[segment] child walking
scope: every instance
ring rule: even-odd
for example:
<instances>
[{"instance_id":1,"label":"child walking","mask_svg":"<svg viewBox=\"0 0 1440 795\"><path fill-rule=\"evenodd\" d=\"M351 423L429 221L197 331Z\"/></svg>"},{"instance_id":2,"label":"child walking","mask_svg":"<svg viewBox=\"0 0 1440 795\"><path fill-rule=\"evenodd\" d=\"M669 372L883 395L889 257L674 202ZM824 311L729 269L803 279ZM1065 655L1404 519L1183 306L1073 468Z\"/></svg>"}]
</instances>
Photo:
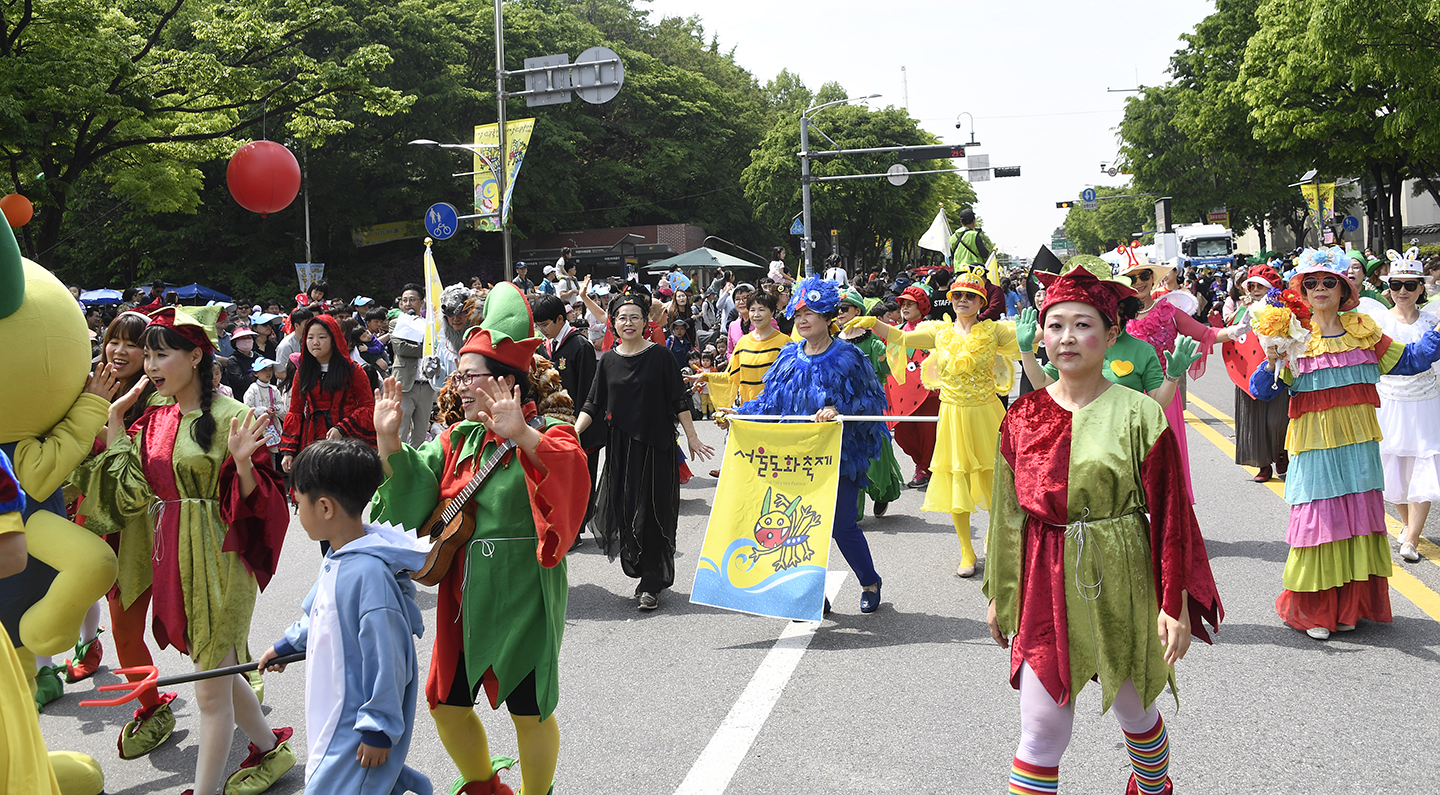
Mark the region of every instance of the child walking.
<instances>
[{"instance_id":1,"label":"child walking","mask_svg":"<svg viewBox=\"0 0 1440 795\"><path fill-rule=\"evenodd\" d=\"M307 793L432 793L430 780L405 764L413 731L419 679L414 637L423 636L422 615L414 600L415 588L408 573L423 566L427 545L398 530L364 523L362 513L384 477L377 451L354 439L319 441L299 452L291 468L299 519L310 538L331 545L315 583L302 604L304 615L259 659L260 670L283 671L286 666L271 664L275 658L306 650L306 724L310 745L305 776Z\"/></svg>"}]
</instances>

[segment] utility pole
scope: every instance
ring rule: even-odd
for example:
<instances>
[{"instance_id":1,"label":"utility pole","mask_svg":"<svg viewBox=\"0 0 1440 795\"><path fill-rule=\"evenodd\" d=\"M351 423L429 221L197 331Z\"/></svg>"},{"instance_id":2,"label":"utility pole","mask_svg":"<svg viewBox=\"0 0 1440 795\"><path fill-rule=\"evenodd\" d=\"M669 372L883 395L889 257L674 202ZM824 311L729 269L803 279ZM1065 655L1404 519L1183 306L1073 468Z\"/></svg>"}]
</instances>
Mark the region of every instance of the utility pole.
<instances>
[{"instance_id":1,"label":"utility pole","mask_svg":"<svg viewBox=\"0 0 1440 795\"><path fill-rule=\"evenodd\" d=\"M495 172L497 178L498 196L497 206L499 213L498 219L502 232L505 279L509 282L514 276L510 228L508 222L507 180L509 167L506 107L503 18L502 0L494 0L494 11L496 54L496 81L499 155Z\"/></svg>"}]
</instances>

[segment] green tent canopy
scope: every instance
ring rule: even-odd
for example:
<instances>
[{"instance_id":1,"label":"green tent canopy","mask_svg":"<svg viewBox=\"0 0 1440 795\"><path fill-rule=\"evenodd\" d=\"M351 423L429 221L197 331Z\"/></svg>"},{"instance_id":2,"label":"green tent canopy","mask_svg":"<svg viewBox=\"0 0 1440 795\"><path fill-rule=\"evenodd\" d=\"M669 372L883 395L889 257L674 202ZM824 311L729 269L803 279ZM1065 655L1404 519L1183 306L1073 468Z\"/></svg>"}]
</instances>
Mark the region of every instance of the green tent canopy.
<instances>
[{"instance_id":1,"label":"green tent canopy","mask_svg":"<svg viewBox=\"0 0 1440 795\"><path fill-rule=\"evenodd\" d=\"M719 268L739 270L743 269L764 270L766 266L750 262L728 254L705 247L702 247L662 260L651 263L643 268L643 272L660 272L669 271L673 267L678 266L682 269L697 269L708 270Z\"/></svg>"}]
</instances>

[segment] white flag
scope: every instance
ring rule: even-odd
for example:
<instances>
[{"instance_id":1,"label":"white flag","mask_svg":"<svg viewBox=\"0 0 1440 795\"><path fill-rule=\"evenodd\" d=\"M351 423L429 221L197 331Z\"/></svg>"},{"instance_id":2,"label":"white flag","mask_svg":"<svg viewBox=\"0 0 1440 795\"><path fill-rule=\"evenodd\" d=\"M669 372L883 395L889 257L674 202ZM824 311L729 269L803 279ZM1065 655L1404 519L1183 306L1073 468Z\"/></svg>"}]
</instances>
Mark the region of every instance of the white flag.
<instances>
[{"instance_id":1,"label":"white flag","mask_svg":"<svg viewBox=\"0 0 1440 795\"><path fill-rule=\"evenodd\" d=\"M950 263L949 241L951 233L943 207L941 208L928 230L922 235L918 242L919 247L926 249L940 252L944 257L946 264Z\"/></svg>"}]
</instances>

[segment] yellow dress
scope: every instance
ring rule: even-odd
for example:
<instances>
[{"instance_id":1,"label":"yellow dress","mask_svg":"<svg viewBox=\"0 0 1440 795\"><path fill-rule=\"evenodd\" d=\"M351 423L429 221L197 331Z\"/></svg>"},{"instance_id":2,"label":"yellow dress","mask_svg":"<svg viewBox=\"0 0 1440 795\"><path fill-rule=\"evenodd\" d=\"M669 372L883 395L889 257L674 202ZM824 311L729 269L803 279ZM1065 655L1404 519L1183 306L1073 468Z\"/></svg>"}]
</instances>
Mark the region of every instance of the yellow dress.
<instances>
[{"instance_id":1,"label":"yellow dress","mask_svg":"<svg viewBox=\"0 0 1440 795\"><path fill-rule=\"evenodd\" d=\"M934 351L921 368L925 386L940 389L940 403L935 446L930 465L932 475L921 510L944 513L966 513L989 508L997 438L1005 412L996 391L1007 391L1013 378L1013 364L1020 356L1013 325L986 320L977 322L966 335L957 331L953 324L932 324L904 334L903 346Z\"/></svg>"}]
</instances>

